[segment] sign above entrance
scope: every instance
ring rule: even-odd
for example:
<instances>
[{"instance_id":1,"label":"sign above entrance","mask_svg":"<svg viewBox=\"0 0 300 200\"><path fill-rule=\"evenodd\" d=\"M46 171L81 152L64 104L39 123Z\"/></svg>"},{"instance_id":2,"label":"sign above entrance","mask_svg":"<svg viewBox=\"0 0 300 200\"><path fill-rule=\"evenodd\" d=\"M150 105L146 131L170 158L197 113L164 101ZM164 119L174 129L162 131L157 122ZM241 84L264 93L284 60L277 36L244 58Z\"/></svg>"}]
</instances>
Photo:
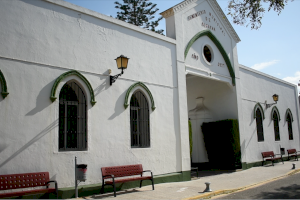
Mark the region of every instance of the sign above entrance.
<instances>
[{"instance_id":1,"label":"sign above entrance","mask_svg":"<svg viewBox=\"0 0 300 200\"><path fill-rule=\"evenodd\" d=\"M201 11L200 11L196 13L189 16L188 17L188 21L199 16L203 14L206 14L206 12L207 11L203 10Z\"/></svg>"},{"instance_id":2,"label":"sign above entrance","mask_svg":"<svg viewBox=\"0 0 300 200\"><path fill-rule=\"evenodd\" d=\"M222 32L222 33L225 37L225 31L222 25L218 21L216 17L210 12L206 12L206 10L200 10L202 11L198 11L198 12L188 16L187 19L189 21L198 17L199 16L205 15L205 17L203 17L201 25L202 26L211 30L216 31L216 30Z\"/></svg>"}]
</instances>

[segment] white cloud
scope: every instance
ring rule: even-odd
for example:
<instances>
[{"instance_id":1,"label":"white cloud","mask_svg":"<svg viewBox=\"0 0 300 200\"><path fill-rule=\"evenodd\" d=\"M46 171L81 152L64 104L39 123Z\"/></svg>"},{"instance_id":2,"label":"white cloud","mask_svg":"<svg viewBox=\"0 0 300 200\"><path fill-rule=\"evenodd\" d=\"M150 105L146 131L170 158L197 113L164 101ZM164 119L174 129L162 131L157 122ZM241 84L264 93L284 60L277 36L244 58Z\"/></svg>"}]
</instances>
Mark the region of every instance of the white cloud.
<instances>
[{"instance_id":1,"label":"white cloud","mask_svg":"<svg viewBox=\"0 0 300 200\"><path fill-rule=\"evenodd\" d=\"M279 62L279 60L272 60L274 61L265 62L256 64L250 67L256 70L261 70L265 68L275 64Z\"/></svg>"},{"instance_id":2,"label":"white cloud","mask_svg":"<svg viewBox=\"0 0 300 200\"><path fill-rule=\"evenodd\" d=\"M297 71L293 77L286 77L282 79L293 84L298 85L300 78L300 71Z\"/></svg>"}]
</instances>

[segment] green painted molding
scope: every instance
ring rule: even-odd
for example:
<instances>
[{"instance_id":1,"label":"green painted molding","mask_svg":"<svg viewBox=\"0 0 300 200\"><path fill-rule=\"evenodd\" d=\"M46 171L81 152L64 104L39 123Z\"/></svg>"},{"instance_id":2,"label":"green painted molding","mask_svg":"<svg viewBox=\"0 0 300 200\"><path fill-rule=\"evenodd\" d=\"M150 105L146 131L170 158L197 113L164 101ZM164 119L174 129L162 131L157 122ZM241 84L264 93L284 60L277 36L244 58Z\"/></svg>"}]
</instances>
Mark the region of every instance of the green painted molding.
<instances>
[{"instance_id":1,"label":"green painted molding","mask_svg":"<svg viewBox=\"0 0 300 200\"><path fill-rule=\"evenodd\" d=\"M285 119L287 122L287 118L288 114L289 114L293 123L293 120L294 122L293 117L291 110L289 108L286 110Z\"/></svg>"},{"instance_id":2,"label":"green painted molding","mask_svg":"<svg viewBox=\"0 0 300 200\"><path fill-rule=\"evenodd\" d=\"M0 71L0 79L2 90L1 92L3 99L9 94L7 90L7 83L5 78L1 70Z\"/></svg>"},{"instance_id":3,"label":"green painted molding","mask_svg":"<svg viewBox=\"0 0 300 200\"><path fill-rule=\"evenodd\" d=\"M271 111L271 119L273 119L273 112L277 112L278 117L279 121L281 120L279 111L277 107L275 106L274 106Z\"/></svg>"},{"instance_id":4,"label":"green painted molding","mask_svg":"<svg viewBox=\"0 0 300 200\"><path fill-rule=\"evenodd\" d=\"M230 61L230 60L226 52L223 47L219 41L213 34L210 30L205 30L198 33L191 39L187 45L186 49L185 50L184 54L185 60L187 55L189 51L189 50L194 43L201 37L206 36L210 38L217 47L219 50L221 54L224 59L230 74L230 75L232 79L232 83L234 87L235 85L235 73Z\"/></svg>"},{"instance_id":5,"label":"green painted molding","mask_svg":"<svg viewBox=\"0 0 300 200\"><path fill-rule=\"evenodd\" d=\"M265 118L264 111L260 103L257 103L254 108L254 118L256 118L256 110L259 109L261 110L262 116L264 120Z\"/></svg>"},{"instance_id":6,"label":"green painted molding","mask_svg":"<svg viewBox=\"0 0 300 200\"><path fill-rule=\"evenodd\" d=\"M124 105L125 109L129 106L129 95L135 87L140 86L147 92L150 98L152 106L152 110L154 111L156 109L154 101L152 94L146 85L141 82L138 82L130 86L126 93Z\"/></svg>"},{"instance_id":7,"label":"green painted molding","mask_svg":"<svg viewBox=\"0 0 300 200\"><path fill-rule=\"evenodd\" d=\"M75 75L76 76L79 78L85 83L89 90L91 98L91 103L93 107L95 104L96 103L93 89L90 83L89 82L82 74L75 70L71 70L71 71L66 72L59 76L54 83L52 88L50 98L53 103L57 98L56 95L56 91L59 84L62 80L69 76Z\"/></svg>"}]
</instances>

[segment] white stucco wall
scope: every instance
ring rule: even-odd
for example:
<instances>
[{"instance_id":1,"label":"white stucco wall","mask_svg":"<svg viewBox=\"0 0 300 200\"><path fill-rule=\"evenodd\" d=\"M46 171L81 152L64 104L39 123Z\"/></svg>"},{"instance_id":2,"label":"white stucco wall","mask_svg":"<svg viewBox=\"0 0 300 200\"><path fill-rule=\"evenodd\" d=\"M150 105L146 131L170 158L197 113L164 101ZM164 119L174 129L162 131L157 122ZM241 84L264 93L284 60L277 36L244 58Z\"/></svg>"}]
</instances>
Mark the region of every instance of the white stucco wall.
<instances>
[{"instance_id":1,"label":"white stucco wall","mask_svg":"<svg viewBox=\"0 0 300 200\"><path fill-rule=\"evenodd\" d=\"M242 66L240 67L241 87L242 117L240 121L242 158L243 162L251 163L252 162L262 161L261 152L268 151L273 151L278 154L280 151L280 147L287 149L294 148L299 149L299 114L298 110L299 108L297 100L298 98L296 85L291 84L246 67ZM272 98L273 94L279 94L279 99L276 105L279 111L281 120L279 121L280 141L275 141L274 130L274 126L271 114L272 107L267 109L266 110L265 101L269 104L274 102ZM263 120L264 140L263 142L258 142L257 137L256 120L254 117L254 108L257 103L260 103L264 110L265 119ZM291 110L294 120L292 123L294 140L289 140L288 127L285 116L287 108Z\"/></svg>"},{"instance_id":2,"label":"white stucco wall","mask_svg":"<svg viewBox=\"0 0 300 200\"><path fill-rule=\"evenodd\" d=\"M0 2L0 67L6 78L9 90L9 96L0 100L1 137L5 139L0 141L0 173L4 174L21 173L37 171L49 171L52 179L56 179L61 187L74 186L74 157L78 156L78 163L88 163L87 181L83 184L101 183L101 167L108 166L142 163L145 169L150 169L156 175L188 170L189 161L188 146L182 144L179 109L176 52L175 40L145 30L114 19L70 4L62 1L49 1L11 0ZM93 107L90 103L90 94L84 83L76 76L67 77L58 86L56 96L59 97L59 91L68 80L74 79L78 81L86 93L88 109L88 150L81 152L58 152L58 99L53 104L50 100L50 92L54 82L61 74L73 69L78 70L92 84L97 102ZM157 108L150 112L150 124L151 148L132 149L130 145L130 115L129 108L124 109L124 101L127 90L133 84L140 81L144 83L152 93ZM128 68L122 76L110 87L108 69L112 69L112 76L120 72L116 67L114 59L122 54L130 58ZM187 164L183 163L185 159Z\"/></svg>"}]
</instances>

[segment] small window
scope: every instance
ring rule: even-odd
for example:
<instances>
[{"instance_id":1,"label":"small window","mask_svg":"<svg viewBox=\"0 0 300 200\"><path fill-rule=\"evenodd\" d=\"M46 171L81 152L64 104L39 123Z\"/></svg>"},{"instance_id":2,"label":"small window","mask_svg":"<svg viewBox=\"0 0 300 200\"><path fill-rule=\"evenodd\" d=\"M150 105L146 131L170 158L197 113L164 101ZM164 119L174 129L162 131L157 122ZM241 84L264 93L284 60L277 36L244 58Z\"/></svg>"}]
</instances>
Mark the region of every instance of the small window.
<instances>
[{"instance_id":1,"label":"small window","mask_svg":"<svg viewBox=\"0 0 300 200\"><path fill-rule=\"evenodd\" d=\"M209 47L205 45L203 49L203 53L206 60L207 61L210 63L212 60L212 53Z\"/></svg>"},{"instance_id":2,"label":"small window","mask_svg":"<svg viewBox=\"0 0 300 200\"><path fill-rule=\"evenodd\" d=\"M141 91L137 91L132 95L130 103L130 114L131 136L131 147L134 148L145 148L150 147L150 132L149 127L150 129L149 123L150 125L149 118L149 108L147 100L143 93Z\"/></svg>"},{"instance_id":3,"label":"small window","mask_svg":"<svg viewBox=\"0 0 300 200\"><path fill-rule=\"evenodd\" d=\"M293 135L292 124L292 120L290 114L288 114L287 117L286 121L287 121L288 126L289 140L293 140Z\"/></svg>"},{"instance_id":4,"label":"small window","mask_svg":"<svg viewBox=\"0 0 300 200\"><path fill-rule=\"evenodd\" d=\"M59 151L82 151L87 149L87 140L86 117L86 99L84 93L78 84L72 81L65 84L61 90L59 97Z\"/></svg>"},{"instance_id":5,"label":"small window","mask_svg":"<svg viewBox=\"0 0 300 200\"><path fill-rule=\"evenodd\" d=\"M260 142L264 141L263 125L263 121L262 116L260 109L256 109L256 120L257 130L257 134L258 142Z\"/></svg>"},{"instance_id":6,"label":"small window","mask_svg":"<svg viewBox=\"0 0 300 200\"><path fill-rule=\"evenodd\" d=\"M274 111L273 114L274 131L275 137L275 141L280 141L279 125L279 123L278 116L276 111Z\"/></svg>"}]
</instances>

